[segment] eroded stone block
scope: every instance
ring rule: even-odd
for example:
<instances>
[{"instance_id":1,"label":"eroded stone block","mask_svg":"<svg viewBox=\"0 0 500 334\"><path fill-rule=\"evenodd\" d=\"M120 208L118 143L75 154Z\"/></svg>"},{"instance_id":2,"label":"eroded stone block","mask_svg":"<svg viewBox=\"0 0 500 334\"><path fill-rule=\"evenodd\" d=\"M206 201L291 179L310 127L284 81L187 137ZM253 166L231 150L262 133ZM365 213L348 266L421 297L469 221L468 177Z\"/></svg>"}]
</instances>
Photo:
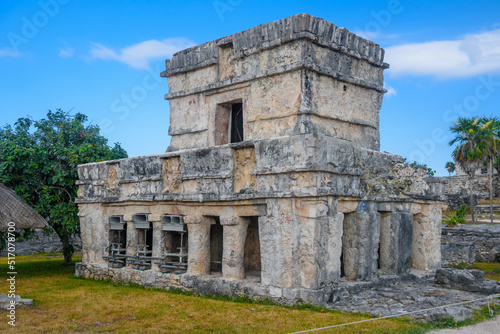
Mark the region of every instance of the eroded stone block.
<instances>
[{"instance_id":1,"label":"eroded stone block","mask_svg":"<svg viewBox=\"0 0 500 334\"><path fill-rule=\"evenodd\" d=\"M346 214L344 219L343 226L342 246L343 266L345 277L351 280L369 280L377 276L378 266L377 261L379 257L378 253L380 234L380 213L376 212L356 212L354 213Z\"/></svg>"}]
</instances>

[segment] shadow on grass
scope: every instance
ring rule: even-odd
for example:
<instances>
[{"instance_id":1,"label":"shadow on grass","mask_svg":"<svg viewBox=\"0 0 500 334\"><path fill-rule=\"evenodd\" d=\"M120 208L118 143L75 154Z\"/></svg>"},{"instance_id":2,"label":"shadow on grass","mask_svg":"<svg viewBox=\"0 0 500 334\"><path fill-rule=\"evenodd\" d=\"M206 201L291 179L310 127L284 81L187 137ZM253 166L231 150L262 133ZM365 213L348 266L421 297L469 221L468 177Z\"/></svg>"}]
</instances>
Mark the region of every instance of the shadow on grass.
<instances>
[{"instance_id":1,"label":"shadow on grass","mask_svg":"<svg viewBox=\"0 0 500 334\"><path fill-rule=\"evenodd\" d=\"M44 259L30 262L28 261L24 262L16 262L15 266L15 270L18 274L22 274L23 278L38 277L44 277L64 275L65 276L73 276L75 271L75 265L70 266L64 265L63 259ZM10 271L7 263L2 263L0 266L0 272L6 272ZM77 261L81 261L78 258ZM76 261L72 262L76 264Z\"/></svg>"}]
</instances>

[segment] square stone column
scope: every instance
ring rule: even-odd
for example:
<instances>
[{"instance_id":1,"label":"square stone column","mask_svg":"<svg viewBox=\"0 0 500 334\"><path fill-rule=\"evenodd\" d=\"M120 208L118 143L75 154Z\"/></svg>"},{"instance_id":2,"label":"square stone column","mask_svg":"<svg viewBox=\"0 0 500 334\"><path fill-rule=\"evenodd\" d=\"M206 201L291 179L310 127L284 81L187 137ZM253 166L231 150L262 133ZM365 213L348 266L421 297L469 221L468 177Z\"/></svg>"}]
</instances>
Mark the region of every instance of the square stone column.
<instances>
[{"instance_id":1,"label":"square stone column","mask_svg":"<svg viewBox=\"0 0 500 334\"><path fill-rule=\"evenodd\" d=\"M124 221L127 225L126 247L126 254L128 255L135 256L137 253L137 231L134 224L133 218L133 214L125 214L123 218ZM130 268L133 266L130 264L126 266Z\"/></svg>"},{"instance_id":2,"label":"square stone column","mask_svg":"<svg viewBox=\"0 0 500 334\"><path fill-rule=\"evenodd\" d=\"M188 264L187 273L195 275L210 275L210 227L214 222L213 218L202 216L185 216L183 221L187 224L188 230Z\"/></svg>"},{"instance_id":3,"label":"square stone column","mask_svg":"<svg viewBox=\"0 0 500 334\"><path fill-rule=\"evenodd\" d=\"M422 205L421 211L414 215L412 252L411 263L411 267L416 269L430 271L435 270L441 267L441 241L442 219L442 203L437 203L432 205Z\"/></svg>"},{"instance_id":4,"label":"square stone column","mask_svg":"<svg viewBox=\"0 0 500 334\"><path fill-rule=\"evenodd\" d=\"M320 282L329 286L332 283L338 283L340 280L341 264L342 242L344 215L343 213L339 213L328 217L328 228L326 232L321 234L320 238L324 238L327 240L326 247L326 254L324 262L324 267L321 268L321 273Z\"/></svg>"},{"instance_id":5,"label":"square stone column","mask_svg":"<svg viewBox=\"0 0 500 334\"><path fill-rule=\"evenodd\" d=\"M409 273L411 265L412 244L413 236L413 215L409 213L398 212L382 213L381 223L380 240L380 271L385 274L404 274Z\"/></svg>"},{"instance_id":6,"label":"square stone column","mask_svg":"<svg viewBox=\"0 0 500 334\"><path fill-rule=\"evenodd\" d=\"M109 216L104 214L102 206L99 204L79 204L79 211L78 216L80 217L81 227L82 253L82 261L86 263L106 265L109 263L102 258L109 255Z\"/></svg>"},{"instance_id":7,"label":"square stone column","mask_svg":"<svg viewBox=\"0 0 500 334\"><path fill-rule=\"evenodd\" d=\"M352 280L361 280L368 281L377 276L378 266L378 253L380 233L380 214L377 212L366 212L362 213L356 212L354 213L346 214L344 220L342 242L344 273L347 279Z\"/></svg>"},{"instance_id":8,"label":"square stone column","mask_svg":"<svg viewBox=\"0 0 500 334\"><path fill-rule=\"evenodd\" d=\"M162 257L163 253L161 247L163 239L163 228L161 220L161 216L156 214L152 214L148 217L152 224L152 252L151 257ZM159 266L154 262L159 262L159 260L151 260L152 270L159 271Z\"/></svg>"},{"instance_id":9,"label":"square stone column","mask_svg":"<svg viewBox=\"0 0 500 334\"><path fill-rule=\"evenodd\" d=\"M247 233L250 220L242 217L220 217L220 222L224 229L223 236L223 247L222 270L223 278L240 280L245 277L244 260L244 252Z\"/></svg>"}]
</instances>

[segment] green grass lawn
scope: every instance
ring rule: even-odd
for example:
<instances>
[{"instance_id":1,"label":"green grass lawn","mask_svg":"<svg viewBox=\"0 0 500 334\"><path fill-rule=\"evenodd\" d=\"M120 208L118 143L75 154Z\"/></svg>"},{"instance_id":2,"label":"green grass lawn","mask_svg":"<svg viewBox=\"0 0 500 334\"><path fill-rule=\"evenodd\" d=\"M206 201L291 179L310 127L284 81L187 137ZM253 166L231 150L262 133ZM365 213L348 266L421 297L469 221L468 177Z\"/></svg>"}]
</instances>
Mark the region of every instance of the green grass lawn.
<instances>
[{"instance_id":1,"label":"green grass lawn","mask_svg":"<svg viewBox=\"0 0 500 334\"><path fill-rule=\"evenodd\" d=\"M25 333L233 333L285 333L357 321L371 318L364 315L345 314L324 309L307 306L295 307L283 307L264 302L252 302L244 299L228 300L223 298L201 297L184 293L143 288L135 285L122 285L111 282L77 278L73 276L74 268L62 266L62 255L57 253L16 257L17 280L16 285L17 293L23 297L34 299L34 306L18 308L16 312L16 328L12 328L7 323L6 313L1 311L0 332ZM344 327L320 333L423 333L433 328L457 326L454 321L447 319L438 324L425 324L413 322L407 319L387 319ZM8 287L5 277L7 271L6 258L0 258L0 271L3 277L0 281L0 293L7 293ZM487 317L485 312L480 312L476 318L457 325L463 325L479 321Z\"/></svg>"}]
</instances>

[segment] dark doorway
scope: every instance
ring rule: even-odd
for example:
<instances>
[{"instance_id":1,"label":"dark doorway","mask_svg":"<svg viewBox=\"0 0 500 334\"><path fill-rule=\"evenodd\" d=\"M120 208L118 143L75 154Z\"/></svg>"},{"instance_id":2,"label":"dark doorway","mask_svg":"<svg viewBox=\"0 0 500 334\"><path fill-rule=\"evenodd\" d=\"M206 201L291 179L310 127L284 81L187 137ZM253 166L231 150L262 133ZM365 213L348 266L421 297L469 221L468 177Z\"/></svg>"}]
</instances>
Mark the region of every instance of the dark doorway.
<instances>
[{"instance_id":1,"label":"dark doorway","mask_svg":"<svg viewBox=\"0 0 500 334\"><path fill-rule=\"evenodd\" d=\"M220 223L219 217L215 218L216 223L210 226L210 265L211 273L218 272L222 272L223 243L223 227Z\"/></svg>"},{"instance_id":2,"label":"dark doorway","mask_svg":"<svg viewBox=\"0 0 500 334\"><path fill-rule=\"evenodd\" d=\"M148 253L152 253L153 247L153 230L150 226L150 228L146 230L146 242Z\"/></svg>"},{"instance_id":3,"label":"dark doorway","mask_svg":"<svg viewBox=\"0 0 500 334\"><path fill-rule=\"evenodd\" d=\"M248 227L244 253L244 259L245 271L246 277L255 276L260 282L261 270L261 258L260 245L259 234L258 217L251 217L250 223Z\"/></svg>"},{"instance_id":4,"label":"dark doorway","mask_svg":"<svg viewBox=\"0 0 500 334\"><path fill-rule=\"evenodd\" d=\"M231 105L231 143L241 142L244 140L243 125L243 103L235 103Z\"/></svg>"}]
</instances>

